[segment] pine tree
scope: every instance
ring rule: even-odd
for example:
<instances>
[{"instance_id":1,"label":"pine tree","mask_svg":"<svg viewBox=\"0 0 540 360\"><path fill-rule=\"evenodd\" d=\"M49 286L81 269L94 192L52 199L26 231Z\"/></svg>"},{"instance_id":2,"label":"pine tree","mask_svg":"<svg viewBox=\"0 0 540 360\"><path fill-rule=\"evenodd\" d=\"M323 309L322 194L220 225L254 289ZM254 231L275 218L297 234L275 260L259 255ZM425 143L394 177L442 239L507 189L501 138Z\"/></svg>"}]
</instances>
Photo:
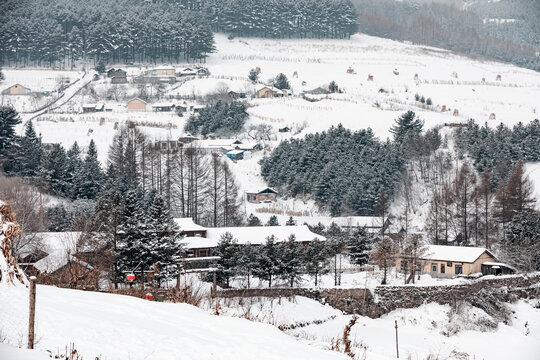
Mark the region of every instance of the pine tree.
<instances>
[{"instance_id":1,"label":"pine tree","mask_svg":"<svg viewBox=\"0 0 540 360\"><path fill-rule=\"evenodd\" d=\"M257 82L259 78L259 73L255 70L257 69L251 69L248 76L249 80L253 83L255 83Z\"/></svg>"},{"instance_id":2,"label":"pine tree","mask_svg":"<svg viewBox=\"0 0 540 360\"><path fill-rule=\"evenodd\" d=\"M118 247L118 268L121 274L126 272L137 271L140 275L141 284L144 284L144 275L148 268L150 262L147 243L147 223L145 217L145 211L141 205L142 201L139 194L136 190L130 190L125 194L124 201L124 206L123 223L119 226Z\"/></svg>"},{"instance_id":3,"label":"pine tree","mask_svg":"<svg viewBox=\"0 0 540 360\"><path fill-rule=\"evenodd\" d=\"M37 135L34 129L32 121L29 121L25 127L25 132L23 137L21 140L21 175L30 177L34 177L38 174L41 164L44 155L41 140Z\"/></svg>"},{"instance_id":4,"label":"pine tree","mask_svg":"<svg viewBox=\"0 0 540 360\"><path fill-rule=\"evenodd\" d=\"M295 226L297 223L291 215L290 217L287 221L285 225L288 226Z\"/></svg>"},{"instance_id":5,"label":"pine tree","mask_svg":"<svg viewBox=\"0 0 540 360\"><path fill-rule=\"evenodd\" d=\"M329 85L329 91L333 93L337 93L339 90L339 88L336 82L335 81L331 81Z\"/></svg>"},{"instance_id":6,"label":"pine tree","mask_svg":"<svg viewBox=\"0 0 540 360\"><path fill-rule=\"evenodd\" d=\"M305 249L303 262L305 265L306 273L314 277L315 281L315 286L317 286L319 277L324 274L328 272L329 259L332 255L331 250L325 243L317 239L313 239L307 246Z\"/></svg>"},{"instance_id":7,"label":"pine tree","mask_svg":"<svg viewBox=\"0 0 540 360\"><path fill-rule=\"evenodd\" d=\"M47 184L51 192L56 195L64 196L68 195L69 185L67 181L68 177L67 170L67 157L64 148L59 144L54 144L51 150L44 158L40 174L41 179Z\"/></svg>"},{"instance_id":8,"label":"pine tree","mask_svg":"<svg viewBox=\"0 0 540 360\"><path fill-rule=\"evenodd\" d=\"M82 167L81 152L77 142L74 142L72 146L67 153L67 165L66 169L67 175L67 180L70 185L70 189L69 193L71 198L75 199L79 191L81 185L80 184L82 181L81 177L82 175Z\"/></svg>"},{"instance_id":9,"label":"pine tree","mask_svg":"<svg viewBox=\"0 0 540 360\"><path fill-rule=\"evenodd\" d=\"M245 276L247 280L247 288L251 288L251 278L256 269L260 262L259 258L261 249L248 243L239 249L239 252L236 265L235 273L242 276Z\"/></svg>"},{"instance_id":10,"label":"pine tree","mask_svg":"<svg viewBox=\"0 0 540 360\"><path fill-rule=\"evenodd\" d=\"M535 210L527 209L516 214L509 223L506 229L506 234L500 245L501 251L505 262L524 272L536 271L540 271L540 213Z\"/></svg>"},{"instance_id":11,"label":"pine tree","mask_svg":"<svg viewBox=\"0 0 540 360\"><path fill-rule=\"evenodd\" d=\"M266 226L279 226L279 223L276 215L272 215L269 219L267 223L266 222Z\"/></svg>"},{"instance_id":12,"label":"pine tree","mask_svg":"<svg viewBox=\"0 0 540 360\"><path fill-rule=\"evenodd\" d=\"M247 226L262 226L262 222L261 221L258 217L251 213L247 220Z\"/></svg>"},{"instance_id":13,"label":"pine tree","mask_svg":"<svg viewBox=\"0 0 540 360\"><path fill-rule=\"evenodd\" d=\"M169 211L161 195L156 195L148 211L148 226L147 230L148 238L148 247L147 251L149 251L152 265L156 264L159 268L158 285L163 281L169 280L177 275L178 268L179 254L181 248L180 239L181 241L180 231Z\"/></svg>"},{"instance_id":14,"label":"pine tree","mask_svg":"<svg viewBox=\"0 0 540 360\"><path fill-rule=\"evenodd\" d=\"M390 132L394 135L394 141L400 144L406 144L410 140L418 137L421 133L423 128L424 122L417 118L413 111L408 111L400 116L395 122L395 125L391 128Z\"/></svg>"},{"instance_id":15,"label":"pine tree","mask_svg":"<svg viewBox=\"0 0 540 360\"><path fill-rule=\"evenodd\" d=\"M357 265L364 265L368 263L369 259L369 252L371 249L371 241L364 227L359 229L349 234L347 244L348 251L351 262Z\"/></svg>"},{"instance_id":16,"label":"pine tree","mask_svg":"<svg viewBox=\"0 0 540 360\"><path fill-rule=\"evenodd\" d=\"M215 256L219 256L220 258L217 262L217 267L219 271L216 274L217 280L221 282L225 281L225 286L228 287L230 286L230 278L235 275L236 264L237 264L239 253L239 248L236 240L231 233L227 232L221 236L219 241L214 251Z\"/></svg>"},{"instance_id":17,"label":"pine tree","mask_svg":"<svg viewBox=\"0 0 540 360\"><path fill-rule=\"evenodd\" d=\"M13 107L1 106L0 109L0 156L5 157L9 148L14 142L16 138L15 133L15 126L21 123L21 120L18 114Z\"/></svg>"},{"instance_id":18,"label":"pine tree","mask_svg":"<svg viewBox=\"0 0 540 360\"><path fill-rule=\"evenodd\" d=\"M279 74L278 74L274 80L273 85L277 88L281 90L288 89L290 89L290 84L285 74L281 73Z\"/></svg>"},{"instance_id":19,"label":"pine tree","mask_svg":"<svg viewBox=\"0 0 540 360\"><path fill-rule=\"evenodd\" d=\"M294 287L294 283L299 281L301 277L302 270L303 264L302 250L302 245L297 242L294 235L290 235L287 241L279 244L281 250L282 260L282 264L280 272L280 276L285 279L289 282L290 287Z\"/></svg>"},{"instance_id":20,"label":"pine tree","mask_svg":"<svg viewBox=\"0 0 540 360\"><path fill-rule=\"evenodd\" d=\"M281 247L276 244L275 236L271 235L273 236L267 238L258 258L258 264L254 271L254 275L258 277L259 279L268 281L268 287L271 287L272 283L272 280L279 276L280 272L282 268L282 256Z\"/></svg>"},{"instance_id":21,"label":"pine tree","mask_svg":"<svg viewBox=\"0 0 540 360\"><path fill-rule=\"evenodd\" d=\"M84 162L80 171L80 176L78 177L77 198L94 199L98 196L104 183L104 175L97 157L97 150L94 141L91 139Z\"/></svg>"}]
</instances>

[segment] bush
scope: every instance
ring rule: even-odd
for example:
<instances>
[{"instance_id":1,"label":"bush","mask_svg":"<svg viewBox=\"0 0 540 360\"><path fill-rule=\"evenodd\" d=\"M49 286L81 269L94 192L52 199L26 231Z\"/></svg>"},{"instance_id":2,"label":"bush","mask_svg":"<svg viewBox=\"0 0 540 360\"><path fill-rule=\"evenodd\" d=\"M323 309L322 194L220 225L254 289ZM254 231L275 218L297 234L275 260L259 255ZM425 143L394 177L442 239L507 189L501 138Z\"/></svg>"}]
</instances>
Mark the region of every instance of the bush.
<instances>
[{"instance_id":1,"label":"bush","mask_svg":"<svg viewBox=\"0 0 540 360\"><path fill-rule=\"evenodd\" d=\"M432 101L431 98L427 98L426 103L428 105L432 105Z\"/></svg>"}]
</instances>

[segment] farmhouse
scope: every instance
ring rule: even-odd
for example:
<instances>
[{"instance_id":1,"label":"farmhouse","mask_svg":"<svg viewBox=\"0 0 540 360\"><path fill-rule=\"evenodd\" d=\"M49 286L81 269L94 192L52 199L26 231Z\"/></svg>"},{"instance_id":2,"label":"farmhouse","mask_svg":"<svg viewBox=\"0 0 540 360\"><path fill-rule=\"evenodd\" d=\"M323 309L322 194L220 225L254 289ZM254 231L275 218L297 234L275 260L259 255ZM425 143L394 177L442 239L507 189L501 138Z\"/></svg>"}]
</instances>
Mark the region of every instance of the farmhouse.
<instances>
[{"instance_id":1,"label":"farmhouse","mask_svg":"<svg viewBox=\"0 0 540 360\"><path fill-rule=\"evenodd\" d=\"M125 71L121 69L116 69L112 68L107 71L107 77L112 78L117 76L120 77L124 77L124 79L127 75L126 71Z\"/></svg>"},{"instance_id":2,"label":"farmhouse","mask_svg":"<svg viewBox=\"0 0 540 360\"><path fill-rule=\"evenodd\" d=\"M165 65L163 65L163 66L148 70L146 73L147 76L154 77L162 77L160 78L167 77L175 77L175 71L174 67Z\"/></svg>"},{"instance_id":3,"label":"farmhouse","mask_svg":"<svg viewBox=\"0 0 540 360\"><path fill-rule=\"evenodd\" d=\"M7 95L27 95L31 93L31 89L27 88L20 84L16 84L11 86L3 91L2 90L2 94Z\"/></svg>"},{"instance_id":4,"label":"farmhouse","mask_svg":"<svg viewBox=\"0 0 540 360\"><path fill-rule=\"evenodd\" d=\"M277 192L274 190L270 188L266 188L256 193L248 193L246 194L247 198L247 201L251 203L255 203L268 202L275 201L277 197Z\"/></svg>"},{"instance_id":5,"label":"farmhouse","mask_svg":"<svg viewBox=\"0 0 540 360\"><path fill-rule=\"evenodd\" d=\"M111 84L126 84L128 81L126 76L113 76L111 79Z\"/></svg>"},{"instance_id":6,"label":"farmhouse","mask_svg":"<svg viewBox=\"0 0 540 360\"><path fill-rule=\"evenodd\" d=\"M192 141L200 140L200 139L196 137L189 134L187 134L178 138L178 141L184 144L188 144L194 142Z\"/></svg>"},{"instance_id":7,"label":"farmhouse","mask_svg":"<svg viewBox=\"0 0 540 360\"><path fill-rule=\"evenodd\" d=\"M132 98L134 99L129 100L127 104L127 107L128 111L142 111L142 112L146 111L146 102L143 100L139 98Z\"/></svg>"},{"instance_id":8,"label":"farmhouse","mask_svg":"<svg viewBox=\"0 0 540 360\"><path fill-rule=\"evenodd\" d=\"M280 90L276 88L272 87L264 86L257 89L256 88L256 93L258 98L272 98L277 95Z\"/></svg>"},{"instance_id":9,"label":"farmhouse","mask_svg":"<svg viewBox=\"0 0 540 360\"><path fill-rule=\"evenodd\" d=\"M191 255L195 257L201 257L212 256L212 252L216 247L223 235L230 233L238 245L245 245L249 244L256 245L262 245L266 243L267 239L273 236L276 243L287 241L291 235L294 235L295 241L306 244L316 239L326 241L325 237L316 234L310 231L306 225L297 225L293 226L266 226L244 227L227 227L207 228L207 237L186 237L182 240Z\"/></svg>"},{"instance_id":10,"label":"farmhouse","mask_svg":"<svg viewBox=\"0 0 540 360\"><path fill-rule=\"evenodd\" d=\"M105 105L103 104L83 104L82 107L83 113L87 113L100 112L104 111Z\"/></svg>"},{"instance_id":11,"label":"farmhouse","mask_svg":"<svg viewBox=\"0 0 540 360\"><path fill-rule=\"evenodd\" d=\"M169 112L174 110L175 109L175 105L172 103L156 103L152 105L152 110L155 112Z\"/></svg>"},{"instance_id":12,"label":"farmhouse","mask_svg":"<svg viewBox=\"0 0 540 360\"><path fill-rule=\"evenodd\" d=\"M235 149L228 152L226 154L227 157L232 160L242 160L244 157L244 150Z\"/></svg>"},{"instance_id":13,"label":"farmhouse","mask_svg":"<svg viewBox=\"0 0 540 360\"><path fill-rule=\"evenodd\" d=\"M193 237L206 238L207 234L207 230L205 227L195 224L192 218L175 218L174 220L180 229L180 234L186 237Z\"/></svg>"},{"instance_id":14,"label":"farmhouse","mask_svg":"<svg viewBox=\"0 0 540 360\"><path fill-rule=\"evenodd\" d=\"M478 247L444 246L442 245L428 245L424 253L419 260L421 273L429 274L434 277L444 278L445 277L455 277L461 275L468 275L481 273L485 275L495 275L513 273L514 269L508 265L498 262L492 252L484 248ZM397 258L397 266L403 269L407 268L408 259L402 256Z\"/></svg>"}]
</instances>

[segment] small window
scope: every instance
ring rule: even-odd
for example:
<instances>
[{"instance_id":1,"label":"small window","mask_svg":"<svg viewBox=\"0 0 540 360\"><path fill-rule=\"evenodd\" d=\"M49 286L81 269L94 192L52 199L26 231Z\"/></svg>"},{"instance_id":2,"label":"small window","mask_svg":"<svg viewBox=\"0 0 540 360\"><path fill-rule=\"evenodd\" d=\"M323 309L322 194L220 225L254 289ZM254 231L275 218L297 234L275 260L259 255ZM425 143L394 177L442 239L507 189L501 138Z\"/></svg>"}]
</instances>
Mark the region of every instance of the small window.
<instances>
[{"instance_id":1,"label":"small window","mask_svg":"<svg viewBox=\"0 0 540 360\"><path fill-rule=\"evenodd\" d=\"M453 263L452 265L452 262L447 262L446 266L448 267L452 267Z\"/></svg>"},{"instance_id":2,"label":"small window","mask_svg":"<svg viewBox=\"0 0 540 360\"><path fill-rule=\"evenodd\" d=\"M440 271L441 273L445 273L445 264L441 264L441 268Z\"/></svg>"},{"instance_id":3,"label":"small window","mask_svg":"<svg viewBox=\"0 0 540 360\"><path fill-rule=\"evenodd\" d=\"M408 265L407 261L403 260L401 262L401 269L403 270L407 270L408 266Z\"/></svg>"},{"instance_id":4,"label":"small window","mask_svg":"<svg viewBox=\"0 0 540 360\"><path fill-rule=\"evenodd\" d=\"M199 257L204 257L208 256L208 253L206 249L201 249L203 250L199 250Z\"/></svg>"},{"instance_id":5,"label":"small window","mask_svg":"<svg viewBox=\"0 0 540 360\"><path fill-rule=\"evenodd\" d=\"M438 271L438 267L437 264L432 264L431 266L431 270L432 272L436 272Z\"/></svg>"},{"instance_id":6,"label":"small window","mask_svg":"<svg viewBox=\"0 0 540 360\"><path fill-rule=\"evenodd\" d=\"M455 274L462 274L463 272L463 266L461 265L456 265L455 268Z\"/></svg>"}]
</instances>

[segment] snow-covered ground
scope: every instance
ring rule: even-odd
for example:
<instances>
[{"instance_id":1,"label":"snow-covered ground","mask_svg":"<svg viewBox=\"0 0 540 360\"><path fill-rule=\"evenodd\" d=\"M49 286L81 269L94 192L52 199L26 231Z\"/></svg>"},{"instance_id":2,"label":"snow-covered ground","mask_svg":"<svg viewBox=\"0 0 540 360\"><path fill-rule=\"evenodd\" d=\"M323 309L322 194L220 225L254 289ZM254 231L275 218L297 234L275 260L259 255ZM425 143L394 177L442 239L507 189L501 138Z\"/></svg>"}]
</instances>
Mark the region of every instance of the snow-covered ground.
<instances>
[{"instance_id":1,"label":"snow-covered ground","mask_svg":"<svg viewBox=\"0 0 540 360\"><path fill-rule=\"evenodd\" d=\"M37 286L36 318L36 349L56 351L72 343L82 356L89 359L100 356L102 360L149 359L163 360L194 359L251 359L255 356L259 359L347 359L344 355L311 347L287 335L270 325L258 324L242 319L212 315L191 305L153 302L127 296L63 289L47 286ZM28 315L28 290L23 287L0 285L0 330L5 343L25 347ZM7 359L4 355L7 348L3 345L0 349L0 359Z\"/></svg>"}]
</instances>

